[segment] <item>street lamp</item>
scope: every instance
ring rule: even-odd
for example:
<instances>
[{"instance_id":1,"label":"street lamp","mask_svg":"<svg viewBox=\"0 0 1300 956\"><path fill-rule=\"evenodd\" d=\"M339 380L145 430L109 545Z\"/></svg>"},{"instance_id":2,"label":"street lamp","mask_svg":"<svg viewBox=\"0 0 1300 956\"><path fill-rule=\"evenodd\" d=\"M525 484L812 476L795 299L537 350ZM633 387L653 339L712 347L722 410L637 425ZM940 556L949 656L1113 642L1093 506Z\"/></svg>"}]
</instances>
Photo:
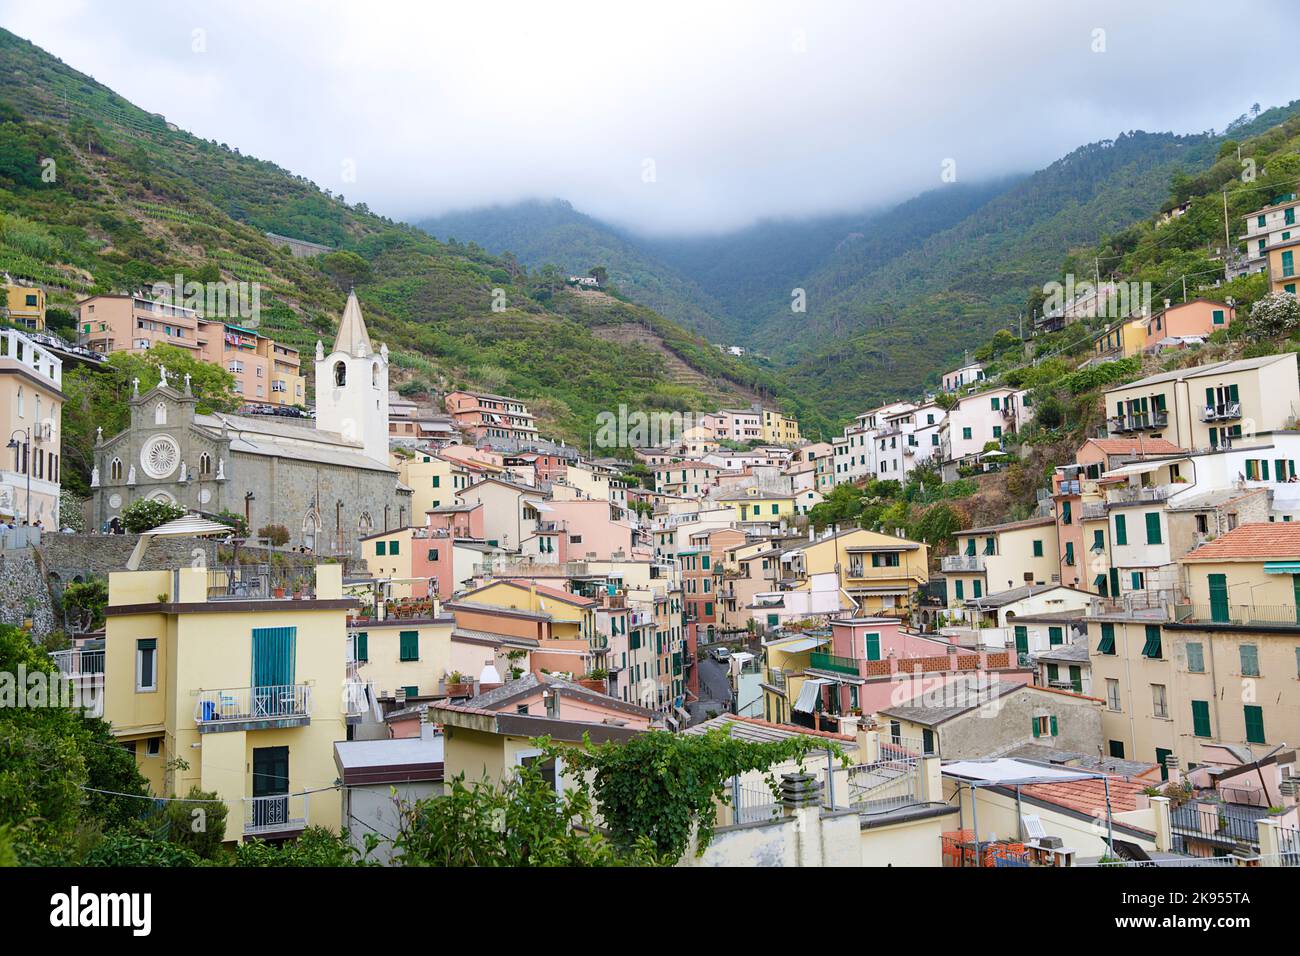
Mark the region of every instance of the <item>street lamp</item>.
<instances>
[{"instance_id":1,"label":"street lamp","mask_svg":"<svg viewBox=\"0 0 1300 956\"><path fill-rule=\"evenodd\" d=\"M31 526L31 467L30 452L31 440L30 427L23 429L15 429L6 447L17 450L22 447L22 463L26 472L27 496L26 501L26 524ZM16 435L24 435L24 441L20 446L16 439Z\"/></svg>"}]
</instances>

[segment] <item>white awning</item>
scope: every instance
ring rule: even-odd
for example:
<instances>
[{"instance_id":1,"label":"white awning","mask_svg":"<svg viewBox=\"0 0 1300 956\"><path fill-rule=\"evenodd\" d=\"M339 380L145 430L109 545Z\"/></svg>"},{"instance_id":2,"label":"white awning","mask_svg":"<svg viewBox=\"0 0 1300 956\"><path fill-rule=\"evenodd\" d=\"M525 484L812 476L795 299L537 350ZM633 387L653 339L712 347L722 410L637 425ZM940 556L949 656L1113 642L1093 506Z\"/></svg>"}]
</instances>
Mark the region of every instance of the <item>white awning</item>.
<instances>
[{"instance_id":1,"label":"white awning","mask_svg":"<svg viewBox=\"0 0 1300 956\"><path fill-rule=\"evenodd\" d=\"M942 775L966 783L971 786L1018 786L1049 783L1060 783L1099 778L1106 775L1087 771L1067 770L1055 766L1022 759L1004 757L986 760L961 760L942 764Z\"/></svg>"},{"instance_id":2,"label":"white awning","mask_svg":"<svg viewBox=\"0 0 1300 956\"><path fill-rule=\"evenodd\" d=\"M814 709L821 687L834 682L820 678L810 678L805 680L801 686L799 695L793 707L794 712L813 713Z\"/></svg>"},{"instance_id":3,"label":"white awning","mask_svg":"<svg viewBox=\"0 0 1300 956\"><path fill-rule=\"evenodd\" d=\"M765 646L774 648L784 653L797 653L816 648L830 641L829 637L799 637L767 642Z\"/></svg>"},{"instance_id":4,"label":"white awning","mask_svg":"<svg viewBox=\"0 0 1300 956\"><path fill-rule=\"evenodd\" d=\"M1125 477L1150 473L1170 464L1181 463L1190 460L1184 457L1135 462L1103 473L1101 478Z\"/></svg>"}]
</instances>

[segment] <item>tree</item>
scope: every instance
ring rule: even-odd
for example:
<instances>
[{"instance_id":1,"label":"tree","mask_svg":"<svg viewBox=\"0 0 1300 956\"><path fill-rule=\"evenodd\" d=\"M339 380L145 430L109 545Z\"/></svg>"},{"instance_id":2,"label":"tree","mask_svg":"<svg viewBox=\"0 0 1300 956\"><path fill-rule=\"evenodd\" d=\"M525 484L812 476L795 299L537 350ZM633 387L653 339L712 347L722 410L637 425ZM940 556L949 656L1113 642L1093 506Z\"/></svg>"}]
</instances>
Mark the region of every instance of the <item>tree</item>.
<instances>
[{"instance_id":1,"label":"tree","mask_svg":"<svg viewBox=\"0 0 1300 956\"><path fill-rule=\"evenodd\" d=\"M370 281L372 274L371 264L359 255L353 252L343 250L326 254L319 259L320 267L339 289L346 291Z\"/></svg>"},{"instance_id":2,"label":"tree","mask_svg":"<svg viewBox=\"0 0 1300 956\"><path fill-rule=\"evenodd\" d=\"M596 280L602 287L606 285L608 280L608 273L604 266L595 266L589 270L588 275Z\"/></svg>"},{"instance_id":3,"label":"tree","mask_svg":"<svg viewBox=\"0 0 1300 956\"><path fill-rule=\"evenodd\" d=\"M201 791L197 785L193 785L183 800L174 799L167 801L157 815L155 832L165 835L168 842L183 847L203 859L211 860L216 858L224 841L228 808L215 792Z\"/></svg>"},{"instance_id":4,"label":"tree","mask_svg":"<svg viewBox=\"0 0 1300 956\"><path fill-rule=\"evenodd\" d=\"M65 627L79 633L95 630L104 627L104 612L108 599L107 581L101 577L91 577L88 581L70 583L64 589L62 594L63 612Z\"/></svg>"},{"instance_id":5,"label":"tree","mask_svg":"<svg viewBox=\"0 0 1300 956\"><path fill-rule=\"evenodd\" d=\"M1247 336L1255 340L1285 336L1300 328L1300 304L1294 294L1286 292L1273 292L1264 296L1255 303L1251 310L1247 323Z\"/></svg>"},{"instance_id":6,"label":"tree","mask_svg":"<svg viewBox=\"0 0 1300 956\"><path fill-rule=\"evenodd\" d=\"M941 502L928 507L914 522L909 533L913 539L920 539L932 547L951 542L962 527L962 515L951 505L945 502Z\"/></svg>"},{"instance_id":7,"label":"tree","mask_svg":"<svg viewBox=\"0 0 1300 956\"><path fill-rule=\"evenodd\" d=\"M276 524L264 526L258 529L257 536L268 539L269 543L275 547L281 547L288 543L290 536L288 529L284 525Z\"/></svg>"},{"instance_id":8,"label":"tree","mask_svg":"<svg viewBox=\"0 0 1300 956\"><path fill-rule=\"evenodd\" d=\"M127 533L138 534L147 531L184 516L187 512L183 507L162 500L141 498L132 502L122 510L121 515Z\"/></svg>"}]
</instances>

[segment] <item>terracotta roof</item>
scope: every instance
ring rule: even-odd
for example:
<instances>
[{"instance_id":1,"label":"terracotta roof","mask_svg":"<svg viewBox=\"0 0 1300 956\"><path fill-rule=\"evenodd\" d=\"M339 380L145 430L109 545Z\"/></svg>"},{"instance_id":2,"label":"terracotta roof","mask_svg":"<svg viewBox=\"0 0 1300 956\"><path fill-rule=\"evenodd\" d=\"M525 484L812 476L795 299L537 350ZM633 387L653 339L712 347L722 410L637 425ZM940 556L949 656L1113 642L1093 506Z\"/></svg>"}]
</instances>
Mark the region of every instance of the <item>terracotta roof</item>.
<instances>
[{"instance_id":1,"label":"terracotta roof","mask_svg":"<svg viewBox=\"0 0 1300 956\"><path fill-rule=\"evenodd\" d=\"M1300 524L1285 522L1262 522L1245 524L1192 551L1184 557L1183 561L1222 561L1245 560L1262 561L1268 559L1300 559Z\"/></svg>"},{"instance_id":2,"label":"terracotta roof","mask_svg":"<svg viewBox=\"0 0 1300 956\"><path fill-rule=\"evenodd\" d=\"M594 606L598 603L595 600L581 596L565 590L537 584L531 579L506 579L508 583L512 584L525 590L535 590L539 596L548 597L581 607Z\"/></svg>"},{"instance_id":3,"label":"terracotta roof","mask_svg":"<svg viewBox=\"0 0 1300 956\"><path fill-rule=\"evenodd\" d=\"M1106 815L1106 781L1096 778L1058 783L1026 785L1021 788L1021 794L1104 819ZM1112 776L1109 780L1110 803L1113 814L1138 810L1138 799L1148 785Z\"/></svg>"},{"instance_id":4,"label":"terracotta roof","mask_svg":"<svg viewBox=\"0 0 1300 956\"><path fill-rule=\"evenodd\" d=\"M1053 516L1044 516L994 525L960 530L956 532L957 537L965 534L1007 531L1051 524L1055 524L1056 520Z\"/></svg>"},{"instance_id":5,"label":"terracotta roof","mask_svg":"<svg viewBox=\"0 0 1300 956\"><path fill-rule=\"evenodd\" d=\"M1136 454L1169 454L1185 451L1166 439L1142 438L1093 438L1084 443L1091 444L1107 455Z\"/></svg>"}]
</instances>

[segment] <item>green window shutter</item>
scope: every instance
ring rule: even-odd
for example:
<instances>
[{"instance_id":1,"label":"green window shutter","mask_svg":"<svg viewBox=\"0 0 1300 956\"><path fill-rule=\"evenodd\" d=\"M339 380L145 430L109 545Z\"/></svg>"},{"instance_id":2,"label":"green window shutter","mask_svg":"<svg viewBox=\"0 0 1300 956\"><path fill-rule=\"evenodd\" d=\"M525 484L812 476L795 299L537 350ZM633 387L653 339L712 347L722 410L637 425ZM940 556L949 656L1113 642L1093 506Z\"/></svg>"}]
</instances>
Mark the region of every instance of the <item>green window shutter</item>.
<instances>
[{"instance_id":1,"label":"green window shutter","mask_svg":"<svg viewBox=\"0 0 1300 956\"><path fill-rule=\"evenodd\" d=\"M1002 430L1001 426L996 426L996 425L992 427L993 438L1000 438L1002 435Z\"/></svg>"},{"instance_id":2,"label":"green window shutter","mask_svg":"<svg viewBox=\"0 0 1300 956\"><path fill-rule=\"evenodd\" d=\"M1067 500L1062 502L1062 512L1061 510L1062 523L1067 525L1072 523L1072 509L1071 502Z\"/></svg>"},{"instance_id":3,"label":"green window shutter","mask_svg":"<svg viewBox=\"0 0 1300 956\"><path fill-rule=\"evenodd\" d=\"M1059 678L1059 669L1057 664L1048 664L1046 668L1048 681L1052 683L1058 682Z\"/></svg>"},{"instance_id":4,"label":"green window shutter","mask_svg":"<svg viewBox=\"0 0 1300 956\"><path fill-rule=\"evenodd\" d=\"M955 581L955 596L958 601L964 600L964 582L959 579Z\"/></svg>"},{"instance_id":5,"label":"green window shutter","mask_svg":"<svg viewBox=\"0 0 1300 956\"><path fill-rule=\"evenodd\" d=\"M1043 540L1033 540L1033 557L1043 557L1044 555Z\"/></svg>"},{"instance_id":6,"label":"green window shutter","mask_svg":"<svg viewBox=\"0 0 1300 956\"><path fill-rule=\"evenodd\" d=\"M702 555L702 570L710 570L710 555Z\"/></svg>"},{"instance_id":7,"label":"green window shutter","mask_svg":"<svg viewBox=\"0 0 1300 956\"><path fill-rule=\"evenodd\" d=\"M1050 733L1052 737L1058 736L1058 723L1056 715L1050 715Z\"/></svg>"},{"instance_id":8,"label":"green window shutter","mask_svg":"<svg viewBox=\"0 0 1300 956\"><path fill-rule=\"evenodd\" d=\"M440 488L440 476L436 475L432 477L432 488Z\"/></svg>"},{"instance_id":9,"label":"green window shutter","mask_svg":"<svg viewBox=\"0 0 1300 956\"><path fill-rule=\"evenodd\" d=\"M1213 325L1220 325L1224 324L1225 318L1225 310L1213 310Z\"/></svg>"},{"instance_id":10,"label":"green window shutter","mask_svg":"<svg viewBox=\"0 0 1300 956\"><path fill-rule=\"evenodd\" d=\"M1226 578L1225 574L1208 574L1207 579L1210 599L1211 621L1225 623L1229 621L1229 610Z\"/></svg>"},{"instance_id":11,"label":"green window shutter","mask_svg":"<svg viewBox=\"0 0 1300 956\"><path fill-rule=\"evenodd\" d=\"M866 659L871 661L880 660L880 635L877 633L870 633L865 636Z\"/></svg>"},{"instance_id":12,"label":"green window shutter","mask_svg":"<svg viewBox=\"0 0 1300 956\"><path fill-rule=\"evenodd\" d=\"M966 555L971 556L976 555L976 543L973 537L967 540Z\"/></svg>"},{"instance_id":13,"label":"green window shutter","mask_svg":"<svg viewBox=\"0 0 1300 956\"><path fill-rule=\"evenodd\" d=\"M1186 645L1187 655L1187 667L1189 672L1194 673L1204 673L1204 666L1203 647L1201 643L1197 642L1193 642Z\"/></svg>"},{"instance_id":14,"label":"green window shutter","mask_svg":"<svg viewBox=\"0 0 1300 956\"><path fill-rule=\"evenodd\" d=\"M705 609L704 613L706 617L713 615L713 602L705 602Z\"/></svg>"},{"instance_id":15,"label":"green window shutter","mask_svg":"<svg viewBox=\"0 0 1300 956\"><path fill-rule=\"evenodd\" d=\"M415 661L419 659L419 631L402 631L399 635L399 660L404 661Z\"/></svg>"},{"instance_id":16,"label":"green window shutter","mask_svg":"<svg viewBox=\"0 0 1300 956\"><path fill-rule=\"evenodd\" d=\"M1260 744L1266 744L1262 707L1255 705L1245 705L1243 709L1246 732L1246 738L1249 743Z\"/></svg>"},{"instance_id":17,"label":"green window shutter","mask_svg":"<svg viewBox=\"0 0 1300 956\"><path fill-rule=\"evenodd\" d=\"M1073 566L1075 563L1074 546L1073 542L1066 542L1065 563L1068 566Z\"/></svg>"},{"instance_id":18,"label":"green window shutter","mask_svg":"<svg viewBox=\"0 0 1300 956\"><path fill-rule=\"evenodd\" d=\"M368 633L364 632L360 632L355 635L355 652L356 660L360 662L368 662L369 658L368 653Z\"/></svg>"},{"instance_id":19,"label":"green window shutter","mask_svg":"<svg viewBox=\"0 0 1300 956\"><path fill-rule=\"evenodd\" d=\"M1115 640L1114 627L1113 623L1101 623L1101 630L1102 637L1097 649L1099 654L1104 655L1113 655L1115 652Z\"/></svg>"},{"instance_id":20,"label":"green window shutter","mask_svg":"<svg viewBox=\"0 0 1300 956\"><path fill-rule=\"evenodd\" d=\"M972 437L972 431L971 427L963 427L963 440L970 440Z\"/></svg>"},{"instance_id":21,"label":"green window shutter","mask_svg":"<svg viewBox=\"0 0 1300 956\"><path fill-rule=\"evenodd\" d=\"M377 556L381 556L385 555L386 551L385 546L385 542L381 541L377 541L375 545L375 553Z\"/></svg>"},{"instance_id":22,"label":"green window shutter","mask_svg":"<svg viewBox=\"0 0 1300 956\"><path fill-rule=\"evenodd\" d=\"M991 410L1000 410L1000 401L999 397L991 397Z\"/></svg>"},{"instance_id":23,"label":"green window shutter","mask_svg":"<svg viewBox=\"0 0 1300 956\"><path fill-rule=\"evenodd\" d=\"M389 553L390 556L395 556L399 554L399 541L395 540L390 542Z\"/></svg>"},{"instance_id":24,"label":"green window shutter","mask_svg":"<svg viewBox=\"0 0 1300 956\"><path fill-rule=\"evenodd\" d=\"M1017 624L1014 628L1016 650L1018 654L1028 654L1028 642L1027 627Z\"/></svg>"},{"instance_id":25,"label":"green window shutter","mask_svg":"<svg viewBox=\"0 0 1300 956\"><path fill-rule=\"evenodd\" d=\"M406 698L413 698L418 697L418 685L407 685L403 688Z\"/></svg>"},{"instance_id":26,"label":"green window shutter","mask_svg":"<svg viewBox=\"0 0 1300 956\"><path fill-rule=\"evenodd\" d=\"M1039 723L1036 718L1031 718L1031 728L1033 737L1036 738L1040 737Z\"/></svg>"},{"instance_id":27,"label":"green window shutter","mask_svg":"<svg viewBox=\"0 0 1300 956\"><path fill-rule=\"evenodd\" d=\"M1144 577L1142 572L1135 571L1131 573L1131 589L1135 591L1144 590Z\"/></svg>"},{"instance_id":28,"label":"green window shutter","mask_svg":"<svg viewBox=\"0 0 1300 956\"><path fill-rule=\"evenodd\" d=\"M775 614L767 614L767 623L769 627L774 627L778 625L779 621L779 615Z\"/></svg>"},{"instance_id":29,"label":"green window shutter","mask_svg":"<svg viewBox=\"0 0 1300 956\"><path fill-rule=\"evenodd\" d=\"M1206 387L1206 403L1207 407L1212 408L1216 405L1215 396L1215 389L1212 387Z\"/></svg>"},{"instance_id":30,"label":"green window shutter","mask_svg":"<svg viewBox=\"0 0 1300 956\"><path fill-rule=\"evenodd\" d=\"M1114 540L1117 545L1127 545L1126 515L1121 514L1115 514L1115 521Z\"/></svg>"},{"instance_id":31,"label":"green window shutter","mask_svg":"<svg viewBox=\"0 0 1300 956\"><path fill-rule=\"evenodd\" d=\"M296 627L283 627L257 628L252 629L252 675L251 686L256 687L275 687L293 685L295 681Z\"/></svg>"},{"instance_id":32,"label":"green window shutter","mask_svg":"<svg viewBox=\"0 0 1300 956\"><path fill-rule=\"evenodd\" d=\"M982 596L982 581L976 578L973 582L973 596L977 599Z\"/></svg>"},{"instance_id":33,"label":"green window shutter","mask_svg":"<svg viewBox=\"0 0 1300 956\"><path fill-rule=\"evenodd\" d=\"M1162 544L1162 539L1160 517L1159 512L1150 512L1145 515L1147 542L1149 544Z\"/></svg>"},{"instance_id":34,"label":"green window shutter","mask_svg":"<svg viewBox=\"0 0 1300 956\"><path fill-rule=\"evenodd\" d=\"M1058 626L1051 626L1049 629L1049 646L1058 646L1063 644L1063 629Z\"/></svg>"},{"instance_id":35,"label":"green window shutter","mask_svg":"<svg viewBox=\"0 0 1300 956\"><path fill-rule=\"evenodd\" d=\"M1076 693L1082 693L1082 675L1081 666L1076 665L1072 665L1068 668L1071 686Z\"/></svg>"},{"instance_id":36,"label":"green window shutter","mask_svg":"<svg viewBox=\"0 0 1300 956\"><path fill-rule=\"evenodd\" d=\"M1143 650L1143 656L1152 659L1158 659L1162 657L1161 630L1158 625L1147 625L1145 628L1146 639Z\"/></svg>"},{"instance_id":37,"label":"green window shutter","mask_svg":"<svg viewBox=\"0 0 1300 956\"><path fill-rule=\"evenodd\" d=\"M1104 533L1101 529L1097 529L1094 531L1093 542L1093 550L1098 551L1104 551Z\"/></svg>"},{"instance_id":38,"label":"green window shutter","mask_svg":"<svg viewBox=\"0 0 1300 956\"><path fill-rule=\"evenodd\" d=\"M1240 663L1242 676L1249 676L1253 677L1260 676L1258 656L1258 648L1254 645L1244 644L1239 646Z\"/></svg>"},{"instance_id":39,"label":"green window shutter","mask_svg":"<svg viewBox=\"0 0 1300 956\"><path fill-rule=\"evenodd\" d=\"M1193 736L1205 738L1211 737L1211 729L1209 707L1208 701L1200 700L1193 700L1191 704L1193 720Z\"/></svg>"}]
</instances>

